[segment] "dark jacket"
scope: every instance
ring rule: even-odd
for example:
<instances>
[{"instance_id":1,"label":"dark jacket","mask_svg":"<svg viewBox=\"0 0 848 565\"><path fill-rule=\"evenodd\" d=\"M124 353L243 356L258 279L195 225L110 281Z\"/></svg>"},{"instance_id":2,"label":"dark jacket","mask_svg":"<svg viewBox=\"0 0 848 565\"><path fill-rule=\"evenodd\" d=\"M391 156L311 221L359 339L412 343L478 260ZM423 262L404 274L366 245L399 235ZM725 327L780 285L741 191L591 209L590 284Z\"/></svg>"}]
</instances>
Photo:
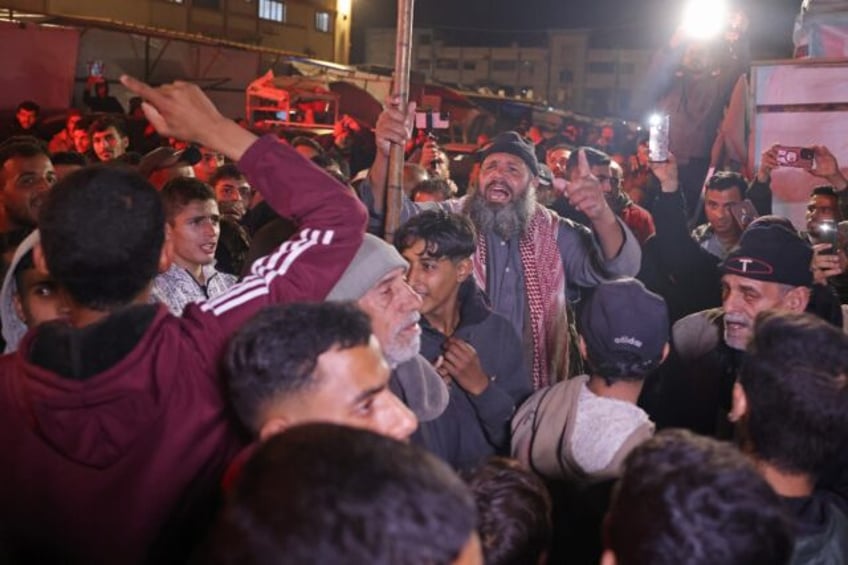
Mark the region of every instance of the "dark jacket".
<instances>
[{"instance_id":1,"label":"dark jacket","mask_svg":"<svg viewBox=\"0 0 848 565\"><path fill-rule=\"evenodd\" d=\"M271 136L259 140L245 154L238 165L280 213L299 218L303 230L297 242L256 263L254 274L222 295L205 303L189 305L181 318L173 317L164 306L132 306L93 325L77 328L58 322L43 325L26 335L17 353L0 358L0 440L7 463L0 466L0 537L6 537L15 562L54 563L59 555L62 563L165 563L175 561L192 539L194 518L210 519L209 500L217 491L221 474L242 444L233 427L219 375L222 354L229 337L261 308L273 303L324 299L360 246L366 219L365 210L351 195L339 192L337 183Z\"/></svg>"},{"instance_id":2,"label":"dark jacket","mask_svg":"<svg viewBox=\"0 0 848 565\"><path fill-rule=\"evenodd\" d=\"M522 353L523 349L519 339L512 326L505 318L491 311L485 301L483 293L470 278L459 289L460 322L453 336L465 340L475 348L484 371L491 380L490 385L479 395L469 394L454 382L449 385L450 400L444 413L434 421L421 424L420 435L428 448L458 469L466 469L474 466L493 454L508 455L510 442L509 431L510 422L516 406L533 391ZM447 338L422 319L421 355L433 364L443 352L443 346Z\"/></svg>"},{"instance_id":3,"label":"dark jacket","mask_svg":"<svg viewBox=\"0 0 848 565\"><path fill-rule=\"evenodd\" d=\"M796 538L791 565L833 565L848 563L848 517L834 504L819 494L815 494L811 497L797 498L781 498L789 510L794 521Z\"/></svg>"}]
</instances>

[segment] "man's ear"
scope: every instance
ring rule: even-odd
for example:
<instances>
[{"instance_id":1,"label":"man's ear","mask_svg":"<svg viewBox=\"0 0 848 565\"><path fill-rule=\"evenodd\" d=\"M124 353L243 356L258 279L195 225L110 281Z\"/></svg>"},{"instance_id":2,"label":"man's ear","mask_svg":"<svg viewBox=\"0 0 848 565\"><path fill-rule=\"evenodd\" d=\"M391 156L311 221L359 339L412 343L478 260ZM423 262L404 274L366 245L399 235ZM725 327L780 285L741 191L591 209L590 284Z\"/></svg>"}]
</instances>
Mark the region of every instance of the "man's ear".
<instances>
[{"instance_id":1,"label":"man's ear","mask_svg":"<svg viewBox=\"0 0 848 565\"><path fill-rule=\"evenodd\" d=\"M747 396L742 386L741 386L738 381L733 385L732 396L732 406L727 419L732 423L738 423L743 417L747 415L748 410L747 403Z\"/></svg>"},{"instance_id":2,"label":"man's ear","mask_svg":"<svg viewBox=\"0 0 848 565\"><path fill-rule=\"evenodd\" d=\"M22 323L27 324L26 318L23 309L21 300L19 292L15 292L12 296L12 303L15 313L17 317Z\"/></svg>"},{"instance_id":3,"label":"man's ear","mask_svg":"<svg viewBox=\"0 0 848 565\"><path fill-rule=\"evenodd\" d=\"M44 256L42 245L40 241L37 242L33 248L33 263L35 267L37 272L42 275L49 275L49 271L47 267L46 260Z\"/></svg>"},{"instance_id":4,"label":"man's ear","mask_svg":"<svg viewBox=\"0 0 848 565\"><path fill-rule=\"evenodd\" d=\"M786 293L783 299L784 308L793 312L800 313L805 311L809 302L810 296L810 289L806 287L795 287Z\"/></svg>"},{"instance_id":5,"label":"man's ear","mask_svg":"<svg viewBox=\"0 0 848 565\"><path fill-rule=\"evenodd\" d=\"M470 276L473 271L473 260L469 257L460 260L456 265L458 282L462 283Z\"/></svg>"},{"instance_id":6,"label":"man's ear","mask_svg":"<svg viewBox=\"0 0 848 565\"><path fill-rule=\"evenodd\" d=\"M119 139L121 139L121 143L124 150L126 151L129 146L130 142L130 141L129 137L123 136Z\"/></svg>"},{"instance_id":7,"label":"man's ear","mask_svg":"<svg viewBox=\"0 0 848 565\"><path fill-rule=\"evenodd\" d=\"M276 417L265 422L260 429L259 434L260 442L264 442L271 437L282 432L291 427L291 423L284 418L280 417Z\"/></svg>"}]
</instances>

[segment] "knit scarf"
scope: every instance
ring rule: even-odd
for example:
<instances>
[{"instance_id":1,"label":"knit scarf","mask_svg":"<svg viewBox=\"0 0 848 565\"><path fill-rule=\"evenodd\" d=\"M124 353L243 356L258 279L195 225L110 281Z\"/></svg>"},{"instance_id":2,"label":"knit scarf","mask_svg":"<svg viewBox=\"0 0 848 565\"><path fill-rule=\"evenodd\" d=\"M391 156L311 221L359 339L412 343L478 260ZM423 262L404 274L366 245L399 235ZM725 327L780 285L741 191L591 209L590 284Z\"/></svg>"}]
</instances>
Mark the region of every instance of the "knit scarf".
<instances>
[{"instance_id":1,"label":"knit scarf","mask_svg":"<svg viewBox=\"0 0 848 565\"><path fill-rule=\"evenodd\" d=\"M533 341L532 375L535 390L568 377L568 331L565 298L565 273L557 241L559 225L558 217L548 209L538 204L519 240L519 250L522 266ZM478 233L477 249L473 258L475 281L482 290L487 288L487 251L486 234ZM457 206L457 211L461 211L461 206Z\"/></svg>"}]
</instances>

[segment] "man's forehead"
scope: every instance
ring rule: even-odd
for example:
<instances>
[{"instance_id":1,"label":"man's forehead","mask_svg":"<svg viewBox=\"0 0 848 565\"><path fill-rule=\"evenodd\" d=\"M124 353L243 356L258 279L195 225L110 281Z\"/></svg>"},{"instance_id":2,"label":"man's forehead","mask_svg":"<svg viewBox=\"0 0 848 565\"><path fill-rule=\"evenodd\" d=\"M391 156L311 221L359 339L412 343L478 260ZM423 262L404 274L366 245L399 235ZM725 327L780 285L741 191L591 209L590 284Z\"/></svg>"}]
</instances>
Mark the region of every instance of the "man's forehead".
<instances>
[{"instance_id":1,"label":"man's forehead","mask_svg":"<svg viewBox=\"0 0 848 565\"><path fill-rule=\"evenodd\" d=\"M39 155L28 156L16 155L9 158L5 161L2 168L7 171L25 172L40 169L53 169L52 163L46 155L38 154Z\"/></svg>"},{"instance_id":2,"label":"man's forehead","mask_svg":"<svg viewBox=\"0 0 848 565\"><path fill-rule=\"evenodd\" d=\"M519 163L529 170L524 160L517 156L510 153L502 152L497 152L489 155L483 160L483 164L490 162L495 162L504 161L516 163Z\"/></svg>"},{"instance_id":3,"label":"man's forehead","mask_svg":"<svg viewBox=\"0 0 848 565\"><path fill-rule=\"evenodd\" d=\"M740 190L736 187L733 188L721 190L707 188L705 192L706 198L708 200L727 202L725 201L742 201Z\"/></svg>"},{"instance_id":4,"label":"man's forehead","mask_svg":"<svg viewBox=\"0 0 848 565\"><path fill-rule=\"evenodd\" d=\"M103 130L92 133L94 137L105 137L110 135L119 136L121 135L113 125Z\"/></svg>"},{"instance_id":5,"label":"man's forehead","mask_svg":"<svg viewBox=\"0 0 848 565\"><path fill-rule=\"evenodd\" d=\"M740 275L726 273L722 277L722 282L732 288L763 290L776 289L780 287L779 283L768 281L764 281L747 277Z\"/></svg>"},{"instance_id":6,"label":"man's forehead","mask_svg":"<svg viewBox=\"0 0 848 565\"><path fill-rule=\"evenodd\" d=\"M407 269L404 267L398 267L393 269L387 273L382 277L372 286L371 290L390 284L403 277Z\"/></svg>"}]
</instances>

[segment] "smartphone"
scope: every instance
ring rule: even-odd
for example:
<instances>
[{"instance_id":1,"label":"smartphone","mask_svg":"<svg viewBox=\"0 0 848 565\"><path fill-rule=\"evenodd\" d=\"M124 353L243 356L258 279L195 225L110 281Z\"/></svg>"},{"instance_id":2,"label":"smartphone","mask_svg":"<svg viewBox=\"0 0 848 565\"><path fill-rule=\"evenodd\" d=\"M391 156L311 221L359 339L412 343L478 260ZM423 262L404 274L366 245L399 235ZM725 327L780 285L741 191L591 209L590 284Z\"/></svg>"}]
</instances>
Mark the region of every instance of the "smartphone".
<instances>
[{"instance_id":1,"label":"smartphone","mask_svg":"<svg viewBox=\"0 0 848 565\"><path fill-rule=\"evenodd\" d=\"M450 114L430 111L425 111L423 112L416 112L415 121L416 128L420 130L441 130L450 128Z\"/></svg>"},{"instance_id":2,"label":"smartphone","mask_svg":"<svg viewBox=\"0 0 848 565\"><path fill-rule=\"evenodd\" d=\"M777 146L777 159L778 165L784 167L807 168L812 168L814 159L814 152L812 148L784 146Z\"/></svg>"},{"instance_id":3,"label":"smartphone","mask_svg":"<svg viewBox=\"0 0 848 565\"><path fill-rule=\"evenodd\" d=\"M730 211L735 221L743 232L758 216L756 209L751 201L746 199L745 201L730 203Z\"/></svg>"},{"instance_id":4,"label":"smartphone","mask_svg":"<svg viewBox=\"0 0 848 565\"><path fill-rule=\"evenodd\" d=\"M818 222L816 226L816 239L818 243L829 243L831 247L820 252L823 254L836 254L838 234L838 230L836 221L832 219L825 219Z\"/></svg>"},{"instance_id":5,"label":"smartphone","mask_svg":"<svg viewBox=\"0 0 848 565\"><path fill-rule=\"evenodd\" d=\"M104 64L102 60L96 60L89 63L89 75L92 77L97 77L99 78L103 76Z\"/></svg>"},{"instance_id":6,"label":"smartphone","mask_svg":"<svg viewBox=\"0 0 848 565\"><path fill-rule=\"evenodd\" d=\"M669 132L670 120L669 115L660 115L658 114L651 117L649 121L649 160L653 162L663 162L668 161L669 155Z\"/></svg>"}]
</instances>

